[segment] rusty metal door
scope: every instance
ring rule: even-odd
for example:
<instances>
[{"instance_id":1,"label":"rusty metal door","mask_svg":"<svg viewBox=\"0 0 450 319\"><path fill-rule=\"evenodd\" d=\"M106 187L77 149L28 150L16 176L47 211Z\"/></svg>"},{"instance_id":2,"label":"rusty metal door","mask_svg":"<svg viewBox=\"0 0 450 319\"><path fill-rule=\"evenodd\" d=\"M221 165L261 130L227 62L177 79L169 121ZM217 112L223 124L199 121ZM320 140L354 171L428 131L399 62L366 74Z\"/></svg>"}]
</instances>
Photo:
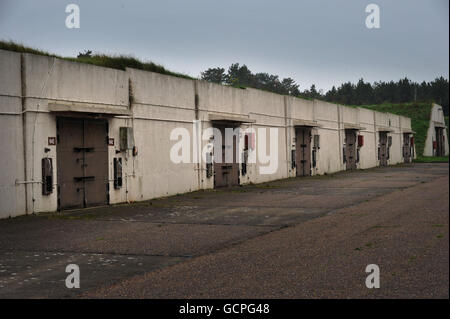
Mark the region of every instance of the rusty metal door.
<instances>
[{"instance_id":1,"label":"rusty metal door","mask_svg":"<svg viewBox=\"0 0 450 319\"><path fill-rule=\"evenodd\" d=\"M297 167L296 176L311 176L311 127L296 127L296 162L298 163Z\"/></svg>"},{"instance_id":2,"label":"rusty metal door","mask_svg":"<svg viewBox=\"0 0 450 319\"><path fill-rule=\"evenodd\" d=\"M83 168L80 163L82 158L74 154L74 150L76 147L80 147L84 146L83 125L80 120L64 119L58 119L57 124L57 172L58 194L58 208L83 207L84 199L83 192L80 191L81 183L74 180L74 176L83 176Z\"/></svg>"},{"instance_id":3,"label":"rusty metal door","mask_svg":"<svg viewBox=\"0 0 450 319\"><path fill-rule=\"evenodd\" d=\"M387 160L388 154L387 156L388 149L387 151L388 145L388 143L387 132L379 132L379 154L380 166L387 166Z\"/></svg>"},{"instance_id":4,"label":"rusty metal door","mask_svg":"<svg viewBox=\"0 0 450 319\"><path fill-rule=\"evenodd\" d=\"M237 156L236 148L238 144L238 140L236 136L233 136L233 140L232 145L225 145L225 132L227 127L234 129L235 127L230 125L226 126L214 126L221 131L222 139L221 148L222 148L220 161L214 161L214 187L228 187L235 186L239 185L239 162ZM231 162L227 162L225 154L227 150L230 152L232 151L233 157Z\"/></svg>"},{"instance_id":5,"label":"rusty metal door","mask_svg":"<svg viewBox=\"0 0 450 319\"><path fill-rule=\"evenodd\" d=\"M85 120L84 123L85 148L84 152L85 160L84 166L85 190L85 206L103 205L108 203L108 143L107 145L108 127L106 121L91 121Z\"/></svg>"},{"instance_id":6,"label":"rusty metal door","mask_svg":"<svg viewBox=\"0 0 450 319\"><path fill-rule=\"evenodd\" d=\"M108 162L107 133L108 127L106 121L71 118L60 118L57 122L57 134L58 142L57 147L58 191L58 208L60 209L84 207L107 204L108 202Z\"/></svg>"},{"instance_id":7,"label":"rusty metal door","mask_svg":"<svg viewBox=\"0 0 450 319\"><path fill-rule=\"evenodd\" d=\"M436 156L444 156L445 153L444 148L444 139L443 128L439 127L435 127L436 137Z\"/></svg>"},{"instance_id":8,"label":"rusty metal door","mask_svg":"<svg viewBox=\"0 0 450 319\"><path fill-rule=\"evenodd\" d=\"M352 130L348 129L346 130L345 131L345 141L346 145L345 149L346 161L346 169L348 170L352 170L357 168L356 139L357 139L356 134L356 130Z\"/></svg>"},{"instance_id":9,"label":"rusty metal door","mask_svg":"<svg viewBox=\"0 0 450 319\"><path fill-rule=\"evenodd\" d=\"M406 163L410 163L411 161L411 150L410 137L409 133L404 133L403 136L403 152L404 162Z\"/></svg>"}]
</instances>

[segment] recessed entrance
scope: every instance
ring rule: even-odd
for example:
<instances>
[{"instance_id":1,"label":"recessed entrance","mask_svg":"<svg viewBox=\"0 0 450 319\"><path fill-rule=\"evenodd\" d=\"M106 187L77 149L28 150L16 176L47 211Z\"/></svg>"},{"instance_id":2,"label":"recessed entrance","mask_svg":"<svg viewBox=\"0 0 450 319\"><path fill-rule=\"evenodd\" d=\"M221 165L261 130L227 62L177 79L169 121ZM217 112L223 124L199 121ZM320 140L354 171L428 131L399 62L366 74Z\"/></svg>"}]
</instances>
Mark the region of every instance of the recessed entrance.
<instances>
[{"instance_id":1,"label":"recessed entrance","mask_svg":"<svg viewBox=\"0 0 450 319\"><path fill-rule=\"evenodd\" d=\"M411 138L409 133L404 133L403 136L403 154L404 162L406 163L410 163L411 161L411 153L412 155L411 146Z\"/></svg>"},{"instance_id":2,"label":"recessed entrance","mask_svg":"<svg viewBox=\"0 0 450 319\"><path fill-rule=\"evenodd\" d=\"M89 207L90 206L103 205L108 203L108 151L107 144L108 126L107 121L101 120L70 118L58 118L57 123L57 155L58 187L58 209Z\"/></svg>"},{"instance_id":3,"label":"recessed entrance","mask_svg":"<svg viewBox=\"0 0 450 319\"><path fill-rule=\"evenodd\" d=\"M357 136L357 131L353 129L346 129L345 132L345 150L346 166L346 170L350 170L357 169Z\"/></svg>"},{"instance_id":4,"label":"recessed entrance","mask_svg":"<svg viewBox=\"0 0 450 319\"><path fill-rule=\"evenodd\" d=\"M379 150L378 148L379 156L380 166L387 166L388 154L388 143L387 132L384 132L380 131L379 134Z\"/></svg>"},{"instance_id":5,"label":"recessed entrance","mask_svg":"<svg viewBox=\"0 0 450 319\"><path fill-rule=\"evenodd\" d=\"M295 128L296 132L296 161L297 165L296 176L311 176L311 132L312 128L305 126L299 126Z\"/></svg>"},{"instance_id":6,"label":"recessed entrance","mask_svg":"<svg viewBox=\"0 0 450 319\"><path fill-rule=\"evenodd\" d=\"M439 156L440 157L445 156L444 143L444 129L441 127L435 127L436 139L436 151L435 156Z\"/></svg>"},{"instance_id":7,"label":"recessed entrance","mask_svg":"<svg viewBox=\"0 0 450 319\"><path fill-rule=\"evenodd\" d=\"M234 130L238 125L234 123L228 124L215 124L214 127L220 131L222 140L221 147L220 160L215 159L214 164L214 187L228 187L235 186L239 185L239 163L236 150L239 142L237 136L233 134L233 141L227 145L225 135L227 129ZM233 155L232 159L226 157L226 152L232 153Z\"/></svg>"}]
</instances>

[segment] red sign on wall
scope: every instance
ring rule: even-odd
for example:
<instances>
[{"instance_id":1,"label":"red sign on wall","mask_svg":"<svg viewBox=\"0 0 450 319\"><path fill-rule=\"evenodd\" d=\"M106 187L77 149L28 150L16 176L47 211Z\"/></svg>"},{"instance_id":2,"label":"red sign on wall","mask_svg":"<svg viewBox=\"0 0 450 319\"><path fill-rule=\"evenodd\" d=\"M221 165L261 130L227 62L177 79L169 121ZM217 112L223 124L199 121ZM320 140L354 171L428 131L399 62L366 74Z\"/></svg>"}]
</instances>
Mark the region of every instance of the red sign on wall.
<instances>
[{"instance_id":1,"label":"red sign on wall","mask_svg":"<svg viewBox=\"0 0 450 319\"><path fill-rule=\"evenodd\" d=\"M364 146L364 136L362 135L358 135L358 146L360 147Z\"/></svg>"},{"instance_id":2,"label":"red sign on wall","mask_svg":"<svg viewBox=\"0 0 450 319\"><path fill-rule=\"evenodd\" d=\"M245 149L249 149L254 150L255 148L255 143L256 137L255 139L255 134L250 132L245 134Z\"/></svg>"}]
</instances>

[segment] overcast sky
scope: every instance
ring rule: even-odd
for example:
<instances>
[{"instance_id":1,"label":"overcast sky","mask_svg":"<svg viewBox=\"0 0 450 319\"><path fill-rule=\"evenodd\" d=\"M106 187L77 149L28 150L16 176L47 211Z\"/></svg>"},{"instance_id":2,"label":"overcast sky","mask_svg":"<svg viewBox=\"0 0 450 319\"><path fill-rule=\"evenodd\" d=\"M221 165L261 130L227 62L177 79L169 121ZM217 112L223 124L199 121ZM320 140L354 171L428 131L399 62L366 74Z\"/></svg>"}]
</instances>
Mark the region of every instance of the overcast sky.
<instances>
[{"instance_id":1,"label":"overcast sky","mask_svg":"<svg viewBox=\"0 0 450 319\"><path fill-rule=\"evenodd\" d=\"M265 72L295 79L302 90L315 83L317 87L326 90L345 81L356 81L362 77L367 81L396 80L406 76L416 81L431 80L440 75L449 78L449 0L303 0L155 0L151 1L79 0L66 1L62 0L0 0L0 39L15 41L64 56L76 56L80 50L90 49L95 52L131 54L141 59L160 63L171 70L197 77L207 68L220 66L227 69L230 64L236 62L247 65L253 72ZM80 6L80 29L68 29L65 25L66 16L65 7L72 2ZM365 23L367 14L364 9L370 2L380 6L380 29L367 29Z\"/></svg>"}]
</instances>

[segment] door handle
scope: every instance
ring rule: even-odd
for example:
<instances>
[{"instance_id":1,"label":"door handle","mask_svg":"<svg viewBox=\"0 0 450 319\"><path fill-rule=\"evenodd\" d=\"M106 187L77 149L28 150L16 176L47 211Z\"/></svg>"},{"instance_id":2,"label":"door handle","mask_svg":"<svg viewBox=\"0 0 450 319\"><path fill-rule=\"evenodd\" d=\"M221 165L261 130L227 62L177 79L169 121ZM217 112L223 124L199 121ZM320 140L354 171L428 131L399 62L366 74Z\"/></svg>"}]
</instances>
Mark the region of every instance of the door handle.
<instances>
[{"instance_id":1,"label":"door handle","mask_svg":"<svg viewBox=\"0 0 450 319\"><path fill-rule=\"evenodd\" d=\"M77 182L84 181L95 180L95 176L82 176L80 177L74 177L74 180Z\"/></svg>"},{"instance_id":2,"label":"door handle","mask_svg":"<svg viewBox=\"0 0 450 319\"><path fill-rule=\"evenodd\" d=\"M82 152L80 151L90 152L94 151L94 148L92 147L75 147L73 148L74 152Z\"/></svg>"}]
</instances>

